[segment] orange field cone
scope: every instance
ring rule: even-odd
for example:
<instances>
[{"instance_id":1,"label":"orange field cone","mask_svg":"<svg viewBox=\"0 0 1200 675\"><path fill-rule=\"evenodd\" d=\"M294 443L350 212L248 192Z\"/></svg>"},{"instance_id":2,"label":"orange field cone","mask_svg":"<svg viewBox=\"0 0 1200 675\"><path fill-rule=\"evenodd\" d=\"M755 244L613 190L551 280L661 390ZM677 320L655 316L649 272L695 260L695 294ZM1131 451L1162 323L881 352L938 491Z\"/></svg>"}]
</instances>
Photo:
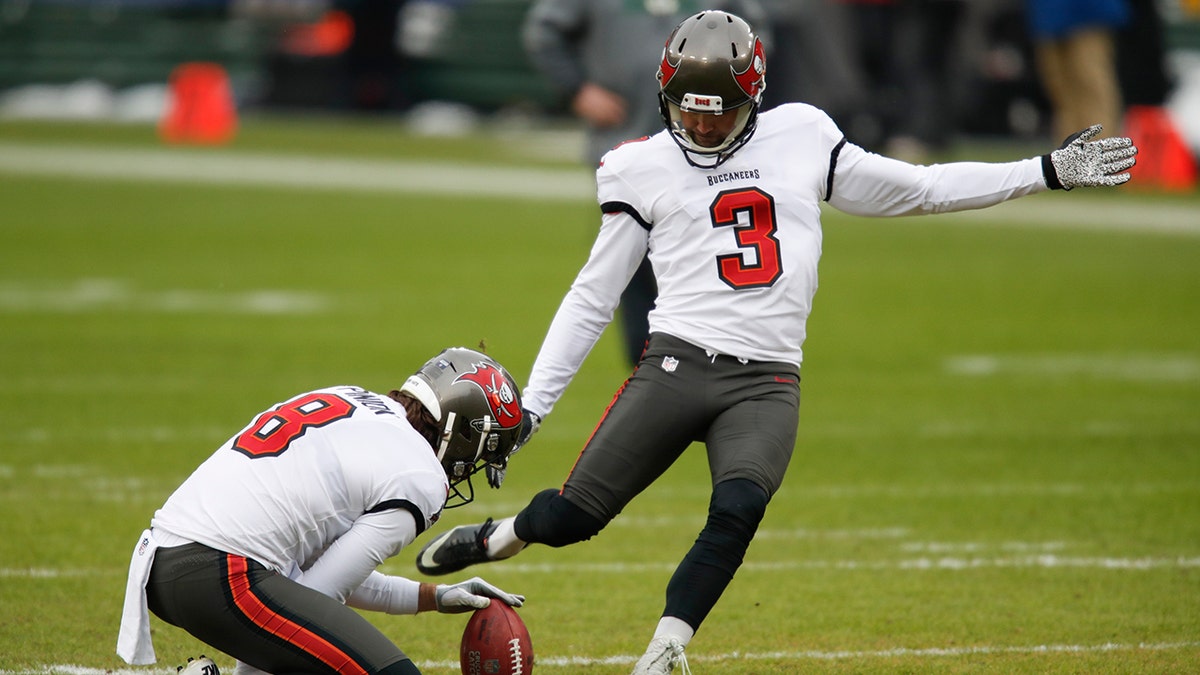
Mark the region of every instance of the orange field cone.
<instances>
[{"instance_id":1,"label":"orange field cone","mask_svg":"<svg viewBox=\"0 0 1200 675\"><path fill-rule=\"evenodd\" d=\"M222 144L232 140L237 126L237 114L229 78L223 67L215 63L191 62L180 65L172 71L169 82L169 98L166 111L159 125L159 132L162 139L170 143Z\"/></svg>"},{"instance_id":2,"label":"orange field cone","mask_svg":"<svg viewBox=\"0 0 1200 675\"><path fill-rule=\"evenodd\" d=\"M1129 107L1125 114L1125 133L1139 150L1136 164L1130 171L1132 178L1129 185L1146 189L1168 191L1189 191L1195 189L1197 184L1197 160L1164 107L1139 105Z\"/></svg>"}]
</instances>

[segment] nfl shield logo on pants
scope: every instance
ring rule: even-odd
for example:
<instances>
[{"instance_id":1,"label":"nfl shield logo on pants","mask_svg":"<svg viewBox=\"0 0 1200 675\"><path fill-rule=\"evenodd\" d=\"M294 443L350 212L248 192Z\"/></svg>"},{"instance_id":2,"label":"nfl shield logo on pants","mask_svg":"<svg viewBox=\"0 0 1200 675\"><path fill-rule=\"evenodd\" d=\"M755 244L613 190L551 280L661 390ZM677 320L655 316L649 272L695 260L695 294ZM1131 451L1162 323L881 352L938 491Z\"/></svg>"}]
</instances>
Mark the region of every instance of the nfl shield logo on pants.
<instances>
[{"instance_id":1,"label":"nfl shield logo on pants","mask_svg":"<svg viewBox=\"0 0 1200 675\"><path fill-rule=\"evenodd\" d=\"M679 362L675 357L667 356L663 358L662 367L665 372L673 372L677 369Z\"/></svg>"}]
</instances>

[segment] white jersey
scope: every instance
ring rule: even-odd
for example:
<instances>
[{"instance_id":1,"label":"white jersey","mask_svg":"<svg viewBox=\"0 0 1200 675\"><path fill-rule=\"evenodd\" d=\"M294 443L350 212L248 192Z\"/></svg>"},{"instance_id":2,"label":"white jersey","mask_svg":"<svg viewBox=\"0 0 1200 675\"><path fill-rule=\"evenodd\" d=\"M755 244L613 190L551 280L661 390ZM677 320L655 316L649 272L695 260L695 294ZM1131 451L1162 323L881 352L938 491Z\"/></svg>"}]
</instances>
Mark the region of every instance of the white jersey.
<instances>
[{"instance_id":1,"label":"white jersey","mask_svg":"<svg viewBox=\"0 0 1200 675\"><path fill-rule=\"evenodd\" d=\"M171 542L179 538L249 558L294 579L310 575L303 583L343 600L361 584L367 574L437 520L448 496L448 480L428 441L408 423L403 407L391 398L356 387L338 386L301 394L261 414L199 466L156 513L151 523L156 536ZM321 573L311 569L320 559Z\"/></svg>"},{"instance_id":2,"label":"white jersey","mask_svg":"<svg viewBox=\"0 0 1200 675\"><path fill-rule=\"evenodd\" d=\"M543 343L523 396L526 408L542 417L549 413L612 316L623 290L647 250L658 285L656 305L649 315L650 332L668 333L712 352L750 360L801 364L807 321L818 284L817 269L822 247L821 202L855 215L890 216L945 212L979 208L1047 189L1039 157L1010 163L964 162L923 167L875 155L847 142L835 123L823 111L804 104L788 104L760 114L753 138L716 169L693 168L667 132L619 146L606 154L597 172L598 198L605 216L588 260L565 297Z\"/></svg>"}]
</instances>

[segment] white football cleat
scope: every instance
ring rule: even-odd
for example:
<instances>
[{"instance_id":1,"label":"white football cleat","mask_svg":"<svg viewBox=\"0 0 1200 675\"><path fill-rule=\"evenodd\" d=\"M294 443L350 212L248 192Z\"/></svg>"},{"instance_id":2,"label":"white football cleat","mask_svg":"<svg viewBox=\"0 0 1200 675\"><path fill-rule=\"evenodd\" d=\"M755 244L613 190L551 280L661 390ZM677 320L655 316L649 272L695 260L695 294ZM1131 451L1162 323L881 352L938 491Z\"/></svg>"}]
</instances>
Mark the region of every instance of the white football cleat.
<instances>
[{"instance_id":1,"label":"white football cleat","mask_svg":"<svg viewBox=\"0 0 1200 675\"><path fill-rule=\"evenodd\" d=\"M631 675L669 675L673 672L676 665L680 665L682 675L691 675L684 651L684 646L678 639L671 637L659 637L652 640L644 654L635 665Z\"/></svg>"},{"instance_id":2,"label":"white football cleat","mask_svg":"<svg viewBox=\"0 0 1200 675\"><path fill-rule=\"evenodd\" d=\"M186 664L177 667L177 675L219 675L219 669L213 661L202 654L199 658L193 658L189 657Z\"/></svg>"}]
</instances>

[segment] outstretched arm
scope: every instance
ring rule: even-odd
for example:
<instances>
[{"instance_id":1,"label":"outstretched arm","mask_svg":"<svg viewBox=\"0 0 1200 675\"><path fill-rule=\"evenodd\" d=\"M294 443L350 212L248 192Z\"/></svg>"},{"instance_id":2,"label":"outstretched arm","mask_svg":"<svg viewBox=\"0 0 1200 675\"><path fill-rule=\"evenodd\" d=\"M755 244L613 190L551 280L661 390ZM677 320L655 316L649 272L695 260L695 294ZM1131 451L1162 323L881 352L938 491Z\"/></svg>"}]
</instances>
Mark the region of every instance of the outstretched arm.
<instances>
[{"instance_id":1,"label":"outstretched arm","mask_svg":"<svg viewBox=\"0 0 1200 675\"><path fill-rule=\"evenodd\" d=\"M535 362L523 395L523 402L527 410L543 418L549 413L612 318L621 294L646 253L647 233L626 213L611 213L603 215L601 228L587 261L564 298L551 324Z\"/></svg>"},{"instance_id":2,"label":"outstretched arm","mask_svg":"<svg viewBox=\"0 0 1200 675\"><path fill-rule=\"evenodd\" d=\"M847 143L837 157L829 203L840 210L856 215L873 216L917 215L984 208L1012 199L1050 189L1070 189L1074 187L1118 185L1130 179L1127 170L1133 165L1137 150L1127 138L1112 138L1090 141L1100 130L1098 125L1070 137L1061 148L1044 156L1006 163L960 162L927 166L914 165L870 153L852 144Z\"/></svg>"}]
</instances>

